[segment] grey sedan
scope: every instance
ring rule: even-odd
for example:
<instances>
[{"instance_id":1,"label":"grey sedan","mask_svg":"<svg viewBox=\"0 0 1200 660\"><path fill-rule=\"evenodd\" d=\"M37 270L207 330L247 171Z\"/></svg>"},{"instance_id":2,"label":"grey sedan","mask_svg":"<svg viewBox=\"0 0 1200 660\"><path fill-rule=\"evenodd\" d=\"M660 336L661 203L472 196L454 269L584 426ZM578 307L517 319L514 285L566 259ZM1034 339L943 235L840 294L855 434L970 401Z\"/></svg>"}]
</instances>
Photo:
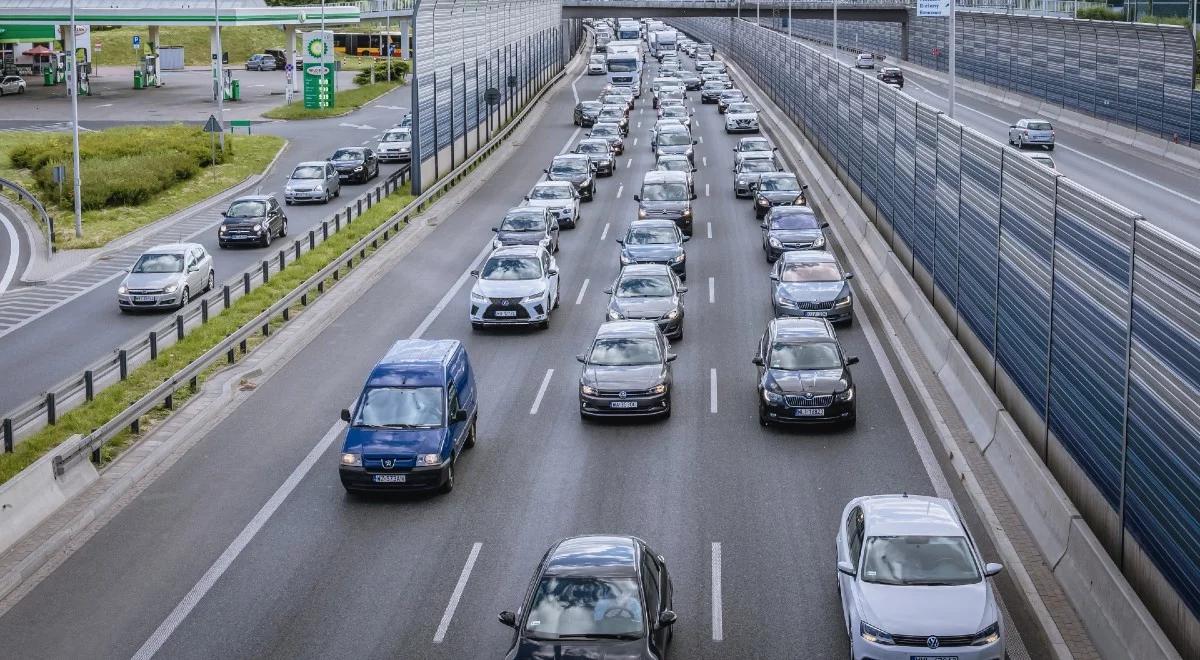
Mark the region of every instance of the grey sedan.
<instances>
[{"instance_id":1,"label":"grey sedan","mask_svg":"<svg viewBox=\"0 0 1200 660\"><path fill-rule=\"evenodd\" d=\"M215 285L215 276L212 257L201 244L194 243L179 243L155 246L146 251L130 269L118 288L118 305L123 312L141 309L178 309L187 305L192 296L212 289Z\"/></svg>"}]
</instances>

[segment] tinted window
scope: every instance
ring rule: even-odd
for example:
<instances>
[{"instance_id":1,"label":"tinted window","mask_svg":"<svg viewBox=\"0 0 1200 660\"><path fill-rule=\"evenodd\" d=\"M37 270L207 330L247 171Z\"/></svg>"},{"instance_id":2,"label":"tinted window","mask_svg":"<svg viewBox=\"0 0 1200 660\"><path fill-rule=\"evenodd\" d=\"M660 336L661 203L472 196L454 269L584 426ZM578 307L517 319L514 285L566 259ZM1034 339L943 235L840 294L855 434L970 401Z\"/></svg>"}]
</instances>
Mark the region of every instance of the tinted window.
<instances>
[{"instance_id":1,"label":"tinted window","mask_svg":"<svg viewBox=\"0 0 1200 660\"><path fill-rule=\"evenodd\" d=\"M756 109L752 104L746 103L731 103L726 111L736 114L741 113L755 113Z\"/></svg>"},{"instance_id":2,"label":"tinted window","mask_svg":"<svg viewBox=\"0 0 1200 660\"><path fill-rule=\"evenodd\" d=\"M960 536L875 536L867 539L861 575L864 582L898 585L923 585L936 586L969 584L978 582L981 578L968 544L965 538Z\"/></svg>"},{"instance_id":3,"label":"tinted window","mask_svg":"<svg viewBox=\"0 0 1200 660\"><path fill-rule=\"evenodd\" d=\"M444 395L441 387L376 387L365 389L353 425L360 426L405 428L420 427L440 427L443 422Z\"/></svg>"},{"instance_id":4,"label":"tinted window","mask_svg":"<svg viewBox=\"0 0 1200 660\"><path fill-rule=\"evenodd\" d=\"M742 161L739 167L740 172L758 173L767 172L772 172L776 171L775 166L771 159L750 159Z\"/></svg>"},{"instance_id":5,"label":"tinted window","mask_svg":"<svg viewBox=\"0 0 1200 660\"><path fill-rule=\"evenodd\" d=\"M593 136L602 137L614 137L619 136L619 129L615 126L598 126L593 129L592 134Z\"/></svg>"},{"instance_id":6,"label":"tinted window","mask_svg":"<svg viewBox=\"0 0 1200 660\"><path fill-rule=\"evenodd\" d=\"M771 151L771 148L768 142L760 140L756 140L752 141L744 141L739 144L739 151Z\"/></svg>"},{"instance_id":7,"label":"tinted window","mask_svg":"<svg viewBox=\"0 0 1200 660\"><path fill-rule=\"evenodd\" d=\"M296 179L320 179L324 178L325 172L325 165L317 165L315 166L301 166L296 168L293 173L291 178Z\"/></svg>"},{"instance_id":8,"label":"tinted window","mask_svg":"<svg viewBox=\"0 0 1200 660\"><path fill-rule=\"evenodd\" d=\"M531 191L530 198L538 200L569 199L573 197L572 189L565 186L537 186Z\"/></svg>"},{"instance_id":9,"label":"tinted window","mask_svg":"<svg viewBox=\"0 0 1200 660\"><path fill-rule=\"evenodd\" d=\"M1028 128L1032 130L1052 130L1051 124L1047 122L1032 121L1027 124Z\"/></svg>"},{"instance_id":10,"label":"tinted window","mask_svg":"<svg viewBox=\"0 0 1200 660\"><path fill-rule=\"evenodd\" d=\"M662 116L665 118L686 118L688 114L687 110L681 106L671 106L663 109Z\"/></svg>"},{"instance_id":11,"label":"tinted window","mask_svg":"<svg viewBox=\"0 0 1200 660\"><path fill-rule=\"evenodd\" d=\"M481 274L481 279L492 280L527 280L540 278L542 274L539 260L535 257L516 257L502 256L490 258L485 264Z\"/></svg>"},{"instance_id":12,"label":"tinted window","mask_svg":"<svg viewBox=\"0 0 1200 660\"><path fill-rule=\"evenodd\" d=\"M656 169L662 171L677 171L690 172L692 169L692 164L685 158L679 158L677 159L670 159L660 160L657 164Z\"/></svg>"},{"instance_id":13,"label":"tinted window","mask_svg":"<svg viewBox=\"0 0 1200 660\"><path fill-rule=\"evenodd\" d=\"M800 186L797 179L791 175L787 177L763 177L760 181L760 190L767 191L793 191L800 190Z\"/></svg>"},{"instance_id":14,"label":"tinted window","mask_svg":"<svg viewBox=\"0 0 1200 660\"><path fill-rule=\"evenodd\" d=\"M832 263L796 263L784 265L780 277L781 282L834 282L842 280L842 276L836 265Z\"/></svg>"},{"instance_id":15,"label":"tinted window","mask_svg":"<svg viewBox=\"0 0 1200 660\"><path fill-rule=\"evenodd\" d=\"M688 200L690 196L687 189L687 185L683 183L658 183L656 184L645 184L642 189L641 196L642 201L684 201Z\"/></svg>"},{"instance_id":16,"label":"tinted window","mask_svg":"<svg viewBox=\"0 0 1200 660\"><path fill-rule=\"evenodd\" d=\"M335 152L331 158L331 160L340 161L356 161L363 160L364 156L360 150L352 149L340 149Z\"/></svg>"},{"instance_id":17,"label":"tinted window","mask_svg":"<svg viewBox=\"0 0 1200 660\"><path fill-rule=\"evenodd\" d=\"M678 242L678 230L672 227L656 227L636 228L630 228L625 240L626 244L633 245L673 244Z\"/></svg>"},{"instance_id":18,"label":"tinted window","mask_svg":"<svg viewBox=\"0 0 1200 660\"><path fill-rule=\"evenodd\" d=\"M597 339L592 348L588 362L600 366L624 366L656 364L661 362L659 354L658 342L652 338L613 338Z\"/></svg>"},{"instance_id":19,"label":"tinted window","mask_svg":"<svg viewBox=\"0 0 1200 660\"><path fill-rule=\"evenodd\" d=\"M545 215L541 214L513 214L505 217L499 228L503 231L544 231L546 227Z\"/></svg>"},{"instance_id":20,"label":"tinted window","mask_svg":"<svg viewBox=\"0 0 1200 660\"><path fill-rule=\"evenodd\" d=\"M790 344L786 343L776 342L772 344L768 362L770 368L791 371L841 369L842 365L840 353L836 345L832 342L807 342Z\"/></svg>"},{"instance_id":21,"label":"tinted window","mask_svg":"<svg viewBox=\"0 0 1200 660\"><path fill-rule=\"evenodd\" d=\"M592 154L605 154L609 152L609 147L607 143L598 143L600 142L588 143L584 142L577 145L576 151L579 153Z\"/></svg>"},{"instance_id":22,"label":"tinted window","mask_svg":"<svg viewBox=\"0 0 1200 660\"><path fill-rule=\"evenodd\" d=\"M667 297L673 295L673 288L668 276L662 275L657 276L651 275L630 275L621 278L615 290L616 296L621 298L630 297Z\"/></svg>"},{"instance_id":23,"label":"tinted window","mask_svg":"<svg viewBox=\"0 0 1200 660\"><path fill-rule=\"evenodd\" d=\"M818 229L819 224L815 215L810 213L790 213L772 212L769 227L773 229L789 230Z\"/></svg>"},{"instance_id":24,"label":"tinted window","mask_svg":"<svg viewBox=\"0 0 1200 660\"><path fill-rule=\"evenodd\" d=\"M656 142L661 146L679 146L692 144L692 138L687 132L678 132L659 134L656 138Z\"/></svg>"},{"instance_id":25,"label":"tinted window","mask_svg":"<svg viewBox=\"0 0 1200 660\"><path fill-rule=\"evenodd\" d=\"M226 212L227 217L240 218L260 217L264 215L266 210L266 204L262 201L255 200L253 201L234 201Z\"/></svg>"},{"instance_id":26,"label":"tinted window","mask_svg":"<svg viewBox=\"0 0 1200 660\"><path fill-rule=\"evenodd\" d=\"M533 597L525 626L526 633L529 637L554 639L559 637L620 636L641 637L643 633L643 612L637 582L634 578L586 577L547 577L541 580Z\"/></svg>"},{"instance_id":27,"label":"tinted window","mask_svg":"<svg viewBox=\"0 0 1200 660\"><path fill-rule=\"evenodd\" d=\"M411 140L411 133L406 130L401 131L390 131L386 133L383 139L384 142L406 142Z\"/></svg>"},{"instance_id":28,"label":"tinted window","mask_svg":"<svg viewBox=\"0 0 1200 660\"><path fill-rule=\"evenodd\" d=\"M575 174L586 173L589 169L589 162L585 159L555 159L550 169L551 173L556 174Z\"/></svg>"}]
</instances>

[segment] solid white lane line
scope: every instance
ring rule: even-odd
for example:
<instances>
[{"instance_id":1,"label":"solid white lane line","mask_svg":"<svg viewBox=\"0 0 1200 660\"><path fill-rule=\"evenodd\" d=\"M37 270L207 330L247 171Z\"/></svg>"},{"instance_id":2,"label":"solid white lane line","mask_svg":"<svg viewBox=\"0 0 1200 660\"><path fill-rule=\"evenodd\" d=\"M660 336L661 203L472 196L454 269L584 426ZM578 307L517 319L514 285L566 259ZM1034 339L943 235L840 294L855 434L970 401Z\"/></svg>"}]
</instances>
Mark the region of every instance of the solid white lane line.
<instances>
[{"instance_id":1,"label":"solid white lane line","mask_svg":"<svg viewBox=\"0 0 1200 660\"><path fill-rule=\"evenodd\" d=\"M409 339L416 339L420 338L452 300L459 290L471 277L471 271L477 268L478 264L490 253L492 246L489 241L476 256L438 303L427 315L420 325L410 335Z\"/></svg>"},{"instance_id":2,"label":"solid white lane line","mask_svg":"<svg viewBox=\"0 0 1200 660\"><path fill-rule=\"evenodd\" d=\"M5 231L8 235L9 240L8 261L4 272L0 279L0 292L6 291L15 274L19 259L19 250L20 248L19 237L15 228L5 215L0 214L0 225L3 225Z\"/></svg>"},{"instance_id":3,"label":"solid white lane line","mask_svg":"<svg viewBox=\"0 0 1200 660\"><path fill-rule=\"evenodd\" d=\"M586 278L583 282L575 303L577 305L581 304L583 300L585 294L591 278Z\"/></svg>"},{"instance_id":4,"label":"solid white lane line","mask_svg":"<svg viewBox=\"0 0 1200 660\"><path fill-rule=\"evenodd\" d=\"M712 224L711 222L707 222L707 238L711 239L713 237L712 230Z\"/></svg>"},{"instance_id":5,"label":"solid white lane line","mask_svg":"<svg viewBox=\"0 0 1200 660\"><path fill-rule=\"evenodd\" d=\"M715 277L708 277L708 297L710 304L715 304Z\"/></svg>"},{"instance_id":6,"label":"solid white lane line","mask_svg":"<svg viewBox=\"0 0 1200 660\"><path fill-rule=\"evenodd\" d=\"M629 168L632 166L632 158L628 158L626 167Z\"/></svg>"},{"instance_id":7,"label":"solid white lane line","mask_svg":"<svg viewBox=\"0 0 1200 660\"><path fill-rule=\"evenodd\" d=\"M252 519L157 628L133 656L133 660L148 660L154 656L200 601L222 576L316 463L340 435L346 423L339 421L333 425Z\"/></svg>"},{"instance_id":8,"label":"solid white lane line","mask_svg":"<svg viewBox=\"0 0 1200 660\"><path fill-rule=\"evenodd\" d=\"M700 123L699 120L694 120L693 122L695 126L695 127L699 128L700 127Z\"/></svg>"},{"instance_id":9,"label":"solid white lane line","mask_svg":"<svg viewBox=\"0 0 1200 660\"><path fill-rule=\"evenodd\" d=\"M611 224L606 222L602 230L599 241L604 241L607 235L610 225Z\"/></svg>"},{"instance_id":10,"label":"solid white lane line","mask_svg":"<svg viewBox=\"0 0 1200 660\"><path fill-rule=\"evenodd\" d=\"M554 371L552 368L547 370L536 396L530 411L530 415L536 415L539 411L542 400L545 394Z\"/></svg>"},{"instance_id":11,"label":"solid white lane line","mask_svg":"<svg viewBox=\"0 0 1200 660\"><path fill-rule=\"evenodd\" d=\"M718 401L717 378L717 370L713 367L710 371L710 413L715 414L718 412Z\"/></svg>"},{"instance_id":12,"label":"solid white lane line","mask_svg":"<svg viewBox=\"0 0 1200 660\"><path fill-rule=\"evenodd\" d=\"M617 191L616 196L617 199L621 198L623 191L623 184L620 184Z\"/></svg>"},{"instance_id":13,"label":"solid white lane line","mask_svg":"<svg viewBox=\"0 0 1200 660\"><path fill-rule=\"evenodd\" d=\"M471 550L448 603L433 639L433 643L437 644L443 642L452 618L461 599L462 594L481 550L482 543L475 541Z\"/></svg>"},{"instance_id":14,"label":"solid white lane line","mask_svg":"<svg viewBox=\"0 0 1200 660\"><path fill-rule=\"evenodd\" d=\"M641 128L642 127L642 123L640 122L641 121L637 122L637 128Z\"/></svg>"},{"instance_id":15,"label":"solid white lane line","mask_svg":"<svg viewBox=\"0 0 1200 660\"><path fill-rule=\"evenodd\" d=\"M570 150L571 146L581 131L583 127L577 127L573 132L559 152L561 154L565 153Z\"/></svg>"},{"instance_id":16,"label":"solid white lane line","mask_svg":"<svg viewBox=\"0 0 1200 660\"><path fill-rule=\"evenodd\" d=\"M703 141L703 136L699 136L698 138L698 142L702 144L704 140Z\"/></svg>"},{"instance_id":17,"label":"solid white lane line","mask_svg":"<svg viewBox=\"0 0 1200 660\"><path fill-rule=\"evenodd\" d=\"M637 146L638 142L638 138L636 137L635 137L632 144L634 145L632 146Z\"/></svg>"},{"instance_id":18,"label":"solid white lane line","mask_svg":"<svg viewBox=\"0 0 1200 660\"><path fill-rule=\"evenodd\" d=\"M578 92L576 87L576 83L586 74L586 67L583 72L572 81L571 86L572 91L575 103L578 104L579 102L579 97Z\"/></svg>"},{"instance_id":19,"label":"solid white lane line","mask_svg":"<svg viewBox=\"0 0 1200 660\"><path fill-rule=\"evenodd\" d=\"M712 640L717 641L723 641L723 633L722 576L722 551L720 542L712 542L711 547L712 558L711 563L711 586L712 596L711 600L712 610Z\"/></svg>"},{"instance_id":20,"label":"solid white lane line","mask_svg":"<svg viewBox=\"0 0 1200 660\"><path fill-rule=\"evenodd\" d=\"M705 186L705 195L706 197L710 196L710 184L706 183Z\"/></svg>"},{"instance_id":21,"label":"solid white lane line","mask_svg":"<svg viewBox=\"0 0 1200 660\"><path fill-rule=\"evenodd\" d=\"M702 157L702 163L704 167L707 167L708 166L707 159L706 157Z\"/></svg>"}]
</instances>

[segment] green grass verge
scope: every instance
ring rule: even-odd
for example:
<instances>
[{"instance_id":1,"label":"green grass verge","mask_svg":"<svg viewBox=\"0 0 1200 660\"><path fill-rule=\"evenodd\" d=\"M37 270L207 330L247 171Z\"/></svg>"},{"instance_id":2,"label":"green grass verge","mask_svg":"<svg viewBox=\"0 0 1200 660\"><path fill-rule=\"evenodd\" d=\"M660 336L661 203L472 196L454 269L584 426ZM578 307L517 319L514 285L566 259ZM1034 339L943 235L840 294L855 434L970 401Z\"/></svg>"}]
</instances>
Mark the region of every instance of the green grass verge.
<instances>
[{"instance_id":1,"label":"green grass verge","mask_svg":"<svg viewBox=\"0 0 1200 660\"><path fill-rule=\"evenodd\" d=\"M180 342L159 353L159 359L132 370L128 379L100 391L93 400L62 415L56 425L49 426L17 444L12 454L0 454L0 483L4 483L74 434L86 434L106 423L188 364L202 355L327 265L364 236L388 220L413 199L408 193L395 193L376 204L351 224L271 278L270 282L238 300L227 310L211 318L208 324L195 328ZM107 446L105 455L108 460L135 438L128 431ZM143 417L141 425L142 433L148 432L155 422L165 417L166 411L159 409ZM201 376L201 382L225 367L222 361ZM175 396L176 406L190 395L186 387ZM298 305L292 308L295 313L303 313ZM310 293L310 299L317 295L314 288ZM262 341L259 335L251 343Z\"/></svg>"},{"instance_id":2,"label":"green grass verge","mask_svg":"<svg viewBox=\"0 0 1200 660\"><path fill-rule=\"evenodd\" d=\"M140 56L148 52L149 42L149 29L144 26L124 26L111 29L93 29L92 43L101 42L104 46L98 53L94 53L94 62L99 66L132 66L137 63ZM229 54L229 66L236 68L243 66L248 57L269 48L283 50L286 40L285 34L281 28L269 26L239 26L221 28L222 49ZM208 66L211 60L210 30L206 27L180 27L162 26L158 37L162 46L181 46L184 50L184 64L192 66ZM132 38L135 34L141 37L142 51L132 50Z\"/></svg>"},{"instance_id":3,"label":"green grass verge","mask_svg":"<svg viewBox=\"0 0 1200 660\"><path fill-rule=\"evenodd\" d=\"M293 103L275 108L263 113L264 118L291 120L326 118L341 115L359 108L382 95L398 87L400 83L394 82L378 82L373 85L368 84L360 87L337 91L335 97L335 107L323 109L311 109L305 108L302 99L298 98Z\"/></svg>"},{"instance_id":4,"label":"green grass verge","mask_svg":"<svg viewBox=\"0 0 1200 660\"><path fill-rule=\"evenodd\" d=\"M122 206L84 211L82 218L84 237L75 238L73 226L73 209L70 202L65 200L60 204L57 199L38 192L32 171L15 168L9 156L14 149L28 143L44 140L46 136L33 133L0 133L0 177L16 181L37 195L55 220L56 247L61 250L101 247L120 237L219 193L252 175L263 171L283 146L285 140L276 136L226 136L226 145L232 147L232 154L221 164L203 169L200 173L157 194L148 202L134 206Z\"/></svg>"}]
</instances>

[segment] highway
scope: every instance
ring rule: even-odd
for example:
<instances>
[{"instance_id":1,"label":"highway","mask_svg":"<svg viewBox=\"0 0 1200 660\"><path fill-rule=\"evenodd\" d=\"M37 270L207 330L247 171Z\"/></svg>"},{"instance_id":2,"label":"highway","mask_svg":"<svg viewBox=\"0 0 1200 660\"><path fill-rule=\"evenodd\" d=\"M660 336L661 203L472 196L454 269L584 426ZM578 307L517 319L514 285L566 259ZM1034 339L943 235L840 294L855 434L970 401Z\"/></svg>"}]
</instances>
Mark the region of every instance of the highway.
<instances>
[{"instance_id":1,"label":"highway","mask_svg":"<svg viewBox=\"0 0 1200 660\"><path fill-rule=\"evenodd\" d=\"M165 312L123 314L116 305L116 289L126 269L150 243L143 243L141 247L125 251L112 259L103 260L60 281L44 286L19 288L0 295L0 338L6 350L0 352L0 373L24 373L22 379L0 379L0 414L8 412L90 365L161 321ZM275 193L281 202L284 183L298 161L327 159L339 146L374 146L384 130L398 122L409 104L410 88L402 86L347 118L259 124L253 130L280 135L290 140L289 145L253 192ZM289 238L276 242L269 248L242 247L220 250L215 231L227 202L199 210L181 223L180 238L201 243L213 254L218 283L237 276L247 267L275 255L282 248L365 193L400 165L392 163L380 165L381 176L367 184L345 185L341 197L326 205L296 205L284 207L289 221ZM30 354L39 356L36 370L26 368Z\"/></svg>"},{"instance_id":2,"label":"highway","mask_svg":"<svg viewBox=\"0 0 1200 660\"><path fill-rule=\"evenodd\" d=\"M1056 146L1050 154L1059 173L1085 186L1098 194L1141 214L1151 222L1194 244L1200 243L1200 170L1115 142L1109 141L1059 122L1054 122ZM1002 143L1006 143L1008 126L1023 118L1033 118L1010 106L960 88L956 95L956 121ZM904 94L943 112L948 110L948 75L923 69L916 73L907 63L889 57L873 71L863 70L870 76L881 66L897 66L905 72ZM843 51L838 56L849 66L853 66L856 53ZM828 45L802 40L828 54L833 52Z\"/></svg>"},{"instance_id":3,"label":"highway","mask_svg":"<svg viewBox=\"0 0 1200 660\"><path fill-rule=\"evenodd\" d=\"M198 658L391 657L432 659L500 657L513 632L496 621L497 611L518 607L537 561L552 541L581 532L638 534L665 555L675 586L676 627L670 655L677 658L780 658L845 656L846 642L835 578L834 536L842 506L855 495L888 492L934 494L935 486L918 449L926 440L912 434L887 378L896 378L867 341L879 333L866 313L839 334L849 354L862 357L854 372L860 402L855 429L790 432L758 427L751 354L772 312L758 226L748 201L733 198L730 176L734 138L724 134L717 110L692 96L697 120L697 234L688 244L687 338L676 345L674 413L668 421L612 425L580 422L577 405L578 353L586 347L605 313L604 289L618 273L617 238L637 212L633 194L654 160L647 144L653 113L647 93L639 102L615 177L600 179L596 201L583 205L581 225L561 237L562 303L548 330L473 332L468 323L469 270L484 256L492 225L537 181L549 160L583 134L570 123L573 103L597 95L603 78L585 77L555 93L542 124L499 171L339 318L67 559L0 617L0 639L23 658ZM347 497L338 481L339 410L356 396L369 369L397 338L416 336L462 339L473 362L482 395L478 446L464 454L450 495L417 498Z\"/></svg>"}]
</instances>

